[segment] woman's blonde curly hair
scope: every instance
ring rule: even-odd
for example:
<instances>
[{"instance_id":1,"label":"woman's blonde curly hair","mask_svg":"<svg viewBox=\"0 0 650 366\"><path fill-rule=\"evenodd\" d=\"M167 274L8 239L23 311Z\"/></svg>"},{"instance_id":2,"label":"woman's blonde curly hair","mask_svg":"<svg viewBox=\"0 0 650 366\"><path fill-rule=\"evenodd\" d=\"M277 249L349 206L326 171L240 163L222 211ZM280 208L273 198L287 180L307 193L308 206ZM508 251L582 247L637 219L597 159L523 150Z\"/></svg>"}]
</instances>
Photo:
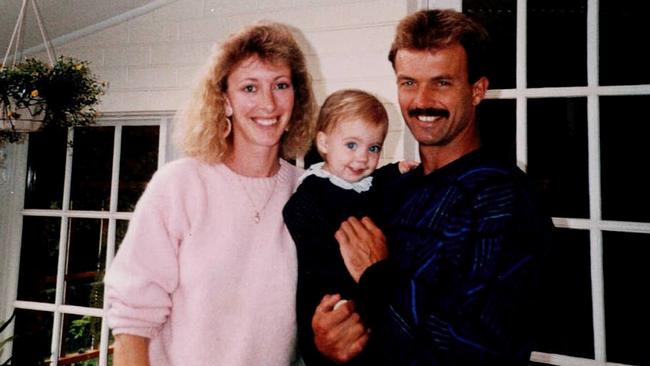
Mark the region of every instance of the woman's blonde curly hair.
<instances>
[{"instance_id":1,"label":"woman's blonde curly hair","mask_svg":"<svg viewBox=\"0 0 650 366\"><path fill-rule=\"evenodd\" d=\"M294 105L287 132L283 134L281 143L280 156L286 159L294 159L304 154L310 145L314 130L316 105L311 83L311 78L307 70L305 58L289 28L283 24L268 22L259 22L245 28L229 37L212 55L189 103L176 116L181 128L177 132L177 141L187 156L195 157L210 164L223 162L232 151L232 137L225 112L225 97L228 86L227 79L239 62L254 55L265 61L273 63L283 63L289 66L295 95Z\"/></svg>"}]
</instances>

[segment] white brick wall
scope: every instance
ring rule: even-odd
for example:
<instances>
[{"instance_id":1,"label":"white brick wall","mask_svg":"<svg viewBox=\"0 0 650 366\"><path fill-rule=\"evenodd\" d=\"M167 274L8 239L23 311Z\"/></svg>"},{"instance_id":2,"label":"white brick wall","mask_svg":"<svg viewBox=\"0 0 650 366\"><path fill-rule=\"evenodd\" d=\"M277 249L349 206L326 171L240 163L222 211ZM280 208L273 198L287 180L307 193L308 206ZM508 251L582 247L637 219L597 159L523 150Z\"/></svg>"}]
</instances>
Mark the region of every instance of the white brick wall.
<instances>
[{"instance_id":1,"label":"white brick wall","mask_svg":"<svg viewBox=\"0 0 650 366\"><path fill-rule=\"evenodd\" d=\"M396 94L393 71L386 58L397 22L406 14L409 1L385 0L242 0L232 1L210 0L179 0L139 17L69 43L57 50L57 54L76 57L91 61L91 68L100 78L109 82L109 88L99 109L106 112L154 111L179 109L189 95L197 74L206 60L214 44L245 25L260 19L280 21L296 28L297 37L307 55L316 95L319 103L331 92L343 88L360 88L376 94L385 104L391 120L390 130L384 151L384 160L388 161L404 157L404 130L396 100Z\"/></svg>"}]
</instances>

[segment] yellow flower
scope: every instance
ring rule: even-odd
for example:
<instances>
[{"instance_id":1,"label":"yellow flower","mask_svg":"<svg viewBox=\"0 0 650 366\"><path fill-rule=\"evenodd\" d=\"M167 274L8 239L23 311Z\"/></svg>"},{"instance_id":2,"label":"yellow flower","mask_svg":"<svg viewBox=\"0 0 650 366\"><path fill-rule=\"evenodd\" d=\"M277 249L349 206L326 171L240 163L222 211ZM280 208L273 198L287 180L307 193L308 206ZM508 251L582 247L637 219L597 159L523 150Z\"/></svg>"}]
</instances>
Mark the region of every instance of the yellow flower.
<instances>
[{"instance_id":1,"label":"yellow flower","mask_svg":"<svg viewBox=\"0 0 650 366\"><path fill-rule=\"evenodd\" d=\"M75 68L78 72L79 71L83 69L83 64L77 64L76 66L75 64Z\"/></svg>"},{"instance_id":2,"label":"yellow flower","mask_svg":"<svg viewBox=\"0 0 650 366\"><path fill-rule=\"evenodd\" d=\"M39 94L38 89L37 91L36 89L32 91L30 95L32 96L30 97L34 97L34 98L39 96Z\"/></svg>"}]
</instances>

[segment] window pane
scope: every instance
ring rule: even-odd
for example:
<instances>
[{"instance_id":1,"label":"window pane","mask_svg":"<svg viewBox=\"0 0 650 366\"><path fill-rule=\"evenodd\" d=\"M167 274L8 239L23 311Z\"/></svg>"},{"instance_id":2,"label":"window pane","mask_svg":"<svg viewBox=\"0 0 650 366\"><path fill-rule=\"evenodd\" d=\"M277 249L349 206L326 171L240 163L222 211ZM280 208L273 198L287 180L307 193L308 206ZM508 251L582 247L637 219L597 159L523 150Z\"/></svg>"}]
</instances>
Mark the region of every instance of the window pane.
<instances>
[{"instance_id":1,"label":"window pane","mask_svg":"<svg viewBox=\"0 0 650 366\"><path fill-rule=\"evenodd\" d=\"M114 127L86 127L84 128L75 128L73 163L72 171L71 196L70 208L74 210L109 210L109 203L113 149Z\"/></svg>"},{"instance_id":2,"label":"window pane","mask_svg":"<svg viewBox=\"0 0 650 366\"><path fill-rule=\"evenodd\" d=\"M589 214L588 160L587 137L587 114L585 98L546 98L542 99L529 99L528 104L528 173L544 196L544 201L548 203L552 216L559 217L568 217L587 218Z\"/></svg>"},{"instance_id":3,"label":"window pane","mask_svg":"<svg viewBox=\"0 0 650 366\"><path fill-rule=\"evenodd\" d=\"M55 297L57 268L59 248L60 226L60 219L49 217L24 217L23 221L22 242L19 273L18 300L34 301L54 303Z\"/></svg>"},{"instance_id":4,"label":"window pane","mask_svg":"<svg viewBox=\"0 0 650 366\"><path fill-rule=\"evenodd\" d=\"M650 186L650 179L646 171L648 138L650 134L650 117L648 117L647 108L650 103L650 96L609 96L600 98L601 117L600 121L601 161L602 214L604 219L610 220L650 222L650 196L647 191Z\"/></svg>"},{"instance_id":5,"label":"window pane","mask_svg":"<svg viewBox=\"0 0 650 366\"><path fill-rule=\"evenodd\" d=\"M32 209L61 209L62 202L67 141L67 130L57 130L49 133L35 132L29 134L28 155L25 200L25 208Z\"/></svg>"},{"instance_id":6,"label":"window pane","mask_svg":"<svg viewBox=\"0 0 650 366\"><path fill-rule=\"evenodd\" d=\"M609 85L650 84L650 57L643 43L638 42L648 34L647 19L650 9L650 2L635 0L600 0L599 21L599 51L600 85Z\"/></svg>"},{"instance_id":7,"label":"window pane","mask_svg":"<svg viewBox=\"0 0 650 366\"><path fill-rule=\"evenodd\" d=\"M101 335L101 325L102 319L97 317L65 314L63 318L61 353L59 357L59 364L84 366L97 365L99 361L99 347Z\"/></svg>"},{"instance_id":8,"label":"window pane","mask_svg":"<svg viewBox=\"0 0 650 366\"><path fill-rule=\"evenodd\" d=\"M108 220L92 219L70 219L68 254L68 259L65 278L66 288L64 304L101 308L103 305L103 278L105 270L106 256L106 242L108 230Z\"/></svg>"},{"instance_id":9,"label":"window pane","mask_svg":"<svg viewBox=\"0 0 650 366\"><path fill-rule=\"evenodd\" d=\"M12 365L29 365L42 366L50 364L46 361L50 359L51 352L50 351L52 339L53 313L19 309L15 309L16 313L12 354Z\"/></svg>"},{"instance_id":10,"label":"window pane","mask_svg":"<svg viewBox=\"0 0 650 366\"><path fill-rule=\"evenodd\" d=\"M115 247L115 251L114 251L116 254L126 234L128 228L129 222L128 220L117 220L116 223L116 230Z\"/></svg>"},{"instance_id":11,"label":"window pane","mask_svg":"<svg viewBox=\"0 0 650 366\"><path fill-rule=\"evenodd\" d=\"M133 211L136 203L143 191L147 183L157 168L158 160L159 130L159 126L131 126L122 128L122 135L118 205L118 211Z\"/></svg>"},{"instance_id":12,"label":"window pane","mask_svg":"<svg viewBox=\"0 0 650 366\"><path fill-rule=\"evenodd\" d=\"M594 358L590 269L590 255L589 232L585 231L562 229L555 229L553 244L549 252L545 275L544 301L541 308L548 310L542 313L540 330L542 329L538 351L563 354L577 357Z\"/></svg>"},{"instance_id":13,"label":"window pane","mask_svg":"<svg viewBox=\"0 0 650 366\"><path fill-rule=\"evenodd\" d=\"M527 11L528 23L527 64L528 72L527 79L529 87L544 87L583 86L587 84L586 60L586 17L587 9L586 0L528 0Z\"/></svg>"},{"instance_id":14,"label":"window pane","mask_svg":"<svg viewBox=\"0 0 650 366\"><path fill-rule=\"evenodd\" d=\"M646 234L603 232L603 253L606 341L607 361L611 362L638 365L650 365L650 355L647 351L647 336L636 336L644 333L650 328L650 300L643 289L647 287L644 282L650 277L647 260L650 256L650 235Z\"/></svg>"},{"instance_id":15,"label":"window pane","mask_svg":"<svg viewBox=\"0 0 650 366\"><path fill-rule=\"evenodd\" d=\"M516 85L515 77L516 69L516 0L507 0L491 1L487 3L483 0L464 0L462 4L463 12L470 15L474 16L482 22L488 30L492 43L492 60L490 80L490 89L499 89L514 88Z\"/></svg>"},{"instance_id":16,"label":"window pane","mask_svg":"<svg viewBox=\"0 0 650 366\"><path fill-rule=\"evenodd\" d=\"M504 100L491 99L482 101L477 110L477 119L483 146L503 158L513 163L516 163L516 107L515 100Z\"/></svg>"}]
</instances>

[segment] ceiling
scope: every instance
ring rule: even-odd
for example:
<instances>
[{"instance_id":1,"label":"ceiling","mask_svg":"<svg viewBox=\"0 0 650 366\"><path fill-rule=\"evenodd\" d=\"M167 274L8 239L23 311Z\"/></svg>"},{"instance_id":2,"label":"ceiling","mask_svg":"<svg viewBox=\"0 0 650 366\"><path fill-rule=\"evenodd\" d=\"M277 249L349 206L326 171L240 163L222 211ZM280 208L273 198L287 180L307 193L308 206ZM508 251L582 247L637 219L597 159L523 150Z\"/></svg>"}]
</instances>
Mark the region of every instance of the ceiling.
<instances>
[{"instance_id":1,"label":"ceiling","mask_svg":"<svg viewBox=\"0 0 650 366\"><path fill-rule=\"evenodd\" d=\"M106 20L120 16L130 11L148 6L152 3L160 3L162 0L36 0L43 24L50 40L73 33ZM4 57L20 11L23 0L0 0L0 63ZM41 37L32 5L32 0L27 0L23 30L21 50L26 50L42 43ZM171 0L167 0L163 3L169 3Z\"/></svg>"}]
</instances>

